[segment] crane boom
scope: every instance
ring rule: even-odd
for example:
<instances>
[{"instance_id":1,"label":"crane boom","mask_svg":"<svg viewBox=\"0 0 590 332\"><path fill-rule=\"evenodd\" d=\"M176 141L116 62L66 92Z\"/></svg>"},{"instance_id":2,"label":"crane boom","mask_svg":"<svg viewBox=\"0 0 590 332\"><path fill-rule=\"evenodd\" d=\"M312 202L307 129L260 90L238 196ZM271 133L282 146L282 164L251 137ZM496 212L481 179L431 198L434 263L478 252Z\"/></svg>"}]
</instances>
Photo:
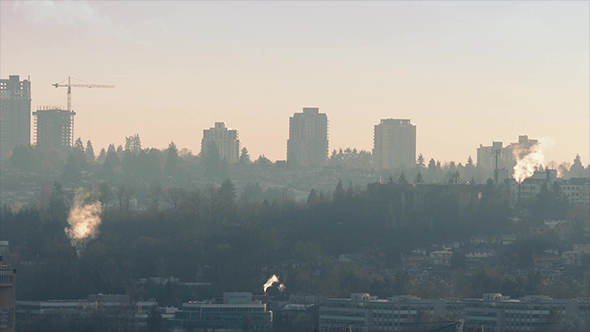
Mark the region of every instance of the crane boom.
<instances>
[{"instance_id":1,"label":"crane boom","mask_svg":"<svg viewBox=\"0 0 590 332\"><path fill-rule=\"evenodd\" d=\"M115 88L115 85L104 85L88 83L84 84L74 83L73 85L71 82L71 77L68 77L68 81L67 84L63 84L57 83L51 85L57 88L60 87L67 87L67 111L72 113L71 100L71 88L74 87L97 88ZM71 118L72 123L71 126L72 129L71 142L72 147L74 143L73 126L73 115Z\"/></svg>"}]
</instances>

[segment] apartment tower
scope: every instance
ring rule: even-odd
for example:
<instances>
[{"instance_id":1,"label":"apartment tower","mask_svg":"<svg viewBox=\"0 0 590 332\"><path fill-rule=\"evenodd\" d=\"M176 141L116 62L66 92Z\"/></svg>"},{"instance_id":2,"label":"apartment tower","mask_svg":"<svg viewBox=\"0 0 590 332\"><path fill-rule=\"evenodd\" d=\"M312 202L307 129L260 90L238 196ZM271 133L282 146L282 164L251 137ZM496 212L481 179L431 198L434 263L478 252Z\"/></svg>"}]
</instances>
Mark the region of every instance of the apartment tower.
<instances>
[{"instance_id":1,"label":"apartment tower","mask_svg":"<svg viewBox=\"0 0 590 332\"><path fill-rule=\"evenodd\" d=\"M201 147L202 154L206 154L212 141L215 144L219 152L220 160L226 160L229 164L239 161L240 144L238 130L227 128L225 122L216 122L214 127L208 129L204 129Z\"/></svg>"},{"instance_id":2,"label":"apartment tower","mask_svg":"<svg viewBox=\"0 0 590 332\"><path fill-rule=\"evenodd\" d=\"M319 113L319 108L303 108L303 113L296 113L290 118L289 125L289 138L287 144L287 162L293 165L307 167L309 166L322 167L327 164L328 152L328 121L326 113Z\"/></svg>"},{"instance_id":3,"label":"apartment tower","mask_svg":"<svg viewBox=\"0 0 590 332\"><path fill-rule=\"evenodd\" d=\"M39 109L32 114L35 116L35 140L37 148L41 151L49 152L53 151L65 157L72 145L73 139L73 120L76 113L72 111L63 110L57 107L47 106Z\"/></svg>"},{"instance_id":4,"label":"apartment tower","mask_svg":"<svg viewBox=\"0 0 590 332\"><path fill-rule=\"evenodd\" d=\"M373 156L374 164L376 169L385 169L389 170L393 169L414 167L416 162L416 126L411 124L409 119L382 119L379 125L375 125L374 132L374 141Z\"/></svg>"},{"instance_id":5,"label":"apartment tower","mask_svg":"<svg viewBox=\"0 0 590 332\"><path fill-rule=\"evenodd\" d=\"M30 80L20 80L19 75L12 75L7 79L0 79L0 161L4 160L10 156L14 148L19 145L26 146L30 146L31 126L31 87Z\"/></svg>"}]
</instances>

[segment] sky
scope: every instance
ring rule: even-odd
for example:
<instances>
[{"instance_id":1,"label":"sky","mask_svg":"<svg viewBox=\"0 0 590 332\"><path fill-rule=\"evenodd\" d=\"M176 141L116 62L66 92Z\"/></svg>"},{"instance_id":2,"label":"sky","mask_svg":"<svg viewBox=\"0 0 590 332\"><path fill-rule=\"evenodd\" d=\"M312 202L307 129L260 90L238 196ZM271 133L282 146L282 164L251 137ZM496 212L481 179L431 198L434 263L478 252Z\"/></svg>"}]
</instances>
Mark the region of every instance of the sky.
<instances>
[{"instance_id":1,"label":"sky","mask_svg":"<svg viewBox=\"0 0 590 332\"><path fill-rule=\"evenodd\" d=\"M87 82L116 85L114 89L74 88L72 94L76 137L92 141L96 151L110 143L124 144L124 137L139 133L144 147L166 148L170 142L199 154L203 130L220 121L239 131L241 142L254 158L262 154L273 160L285 160L289 118L304 107L317 107L329 117L329 150L345 147L372 150L374 125L384 118L410 119L417 127L417 152L435 160L465 162L470 155L475 159L478 145L491 145L491 141L515 142L521 134L554 142L544 150L548 160L572 162L578 152L584 164L590 163L590 4L586 1L479 1L433 2L387 1L381 2L291 1L224 2L212 1L30 1L0 1L0 77L19 75L32 80L32 107L66 104L66 89L50 86L70 76Z\"/></svg>"}]
</instances>

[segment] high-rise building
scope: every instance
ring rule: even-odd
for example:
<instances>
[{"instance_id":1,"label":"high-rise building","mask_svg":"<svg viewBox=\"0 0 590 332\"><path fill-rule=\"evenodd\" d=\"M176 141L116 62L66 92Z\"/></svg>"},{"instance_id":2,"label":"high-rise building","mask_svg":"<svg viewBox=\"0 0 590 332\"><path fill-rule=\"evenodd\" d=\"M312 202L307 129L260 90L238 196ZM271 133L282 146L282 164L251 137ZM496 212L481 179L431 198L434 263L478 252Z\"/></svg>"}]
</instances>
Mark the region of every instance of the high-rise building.
<instances>
[{"instance_id":1,"label":"high-rise building","mask_svg":"<svg viewBox=\"0 0 590 332\"><path fill-rule=\"evenodd\" d=\"M292 164L305 167L310 166L321 167L327 165L328 151L328 121L326 113L319 113L319 108L303 108L303 113L296 113L290 118L289 125L289 138L287 144L287 161Z\"/></svg>"},{"instance_id":2,"label":"high-rise building","mask_svg":"<svg viewBox=\"0 0 590 332\"><path fill-rule=\"evenodd\" d=\"M72 111L63 110L56 107L43 107L32 114L35 116L35 140L37 148L42 151L54 151L64 156L66 155L72 145L73 133L73 120L76 113Z\"/></svg>"},{"instance_id":3,"label":"high-rise building","mask_svg":"<svg viewBox=\"0 0 590 332\"><path fill-rule=\"evenodd\" d=\"M2 255L0 255L0 332L14 332L15 328L16 286L16 270L2 264Z\"/></svg>"},{"instance_id":4,"label":"high-rise building","mask_svg":"<svg viewBox=\"0 0 590 332\"><path fill-rule=\"evenodd\" d=\"M512 175L518 159L523 157L530 152L532 147L538 144L538 140L529 139L527 135L520 135L518 141L518 142L503 146L503 142L492 142L492 146L484 146L481 144L477 151L477 166L480 170L481 176L485 179L489 178L497 180L496 170L506 172L510 175Z\"/></svg>"},{"instance_id":5,"label":"high-rise building","mask_svg":"<svg viewBox=\"0 0 590 332\"><path fill-rule=\"evenodd\" d=\"M208 129L204 129L201 147L202 154L206 154L212 141L216 146L219 152L220 159L225 160L229 163L234 163L239 160L240 144L238 130L227 128L225 122L216 122L214 127Z\"/></svg>"},{"instance_id":6,"label":"high-rise building","mask_svg":"<svg viewBox=\"0 0 590 332\"><path fill-rule=\"evenodd\" d=\"M19 145L30 146L31 126L31 87L30 80L25 80L21 81L18 75L12 75L7 79L0 79L0 161L8 158L15 147Z\"/></svg>"},{"instance_id":7,"label":"high-rise building","mask_svg":"<svg viewBox=\"0 0 590 332\"><path fill-rule=\"evenodd\" d=\"M386 169L407 168L414 167L416 162L416 126L411 124L409 119L382 119L379 125L375 125L374 132L374 137L373 160L376 169Z\"/></svg>"}]
</instances>

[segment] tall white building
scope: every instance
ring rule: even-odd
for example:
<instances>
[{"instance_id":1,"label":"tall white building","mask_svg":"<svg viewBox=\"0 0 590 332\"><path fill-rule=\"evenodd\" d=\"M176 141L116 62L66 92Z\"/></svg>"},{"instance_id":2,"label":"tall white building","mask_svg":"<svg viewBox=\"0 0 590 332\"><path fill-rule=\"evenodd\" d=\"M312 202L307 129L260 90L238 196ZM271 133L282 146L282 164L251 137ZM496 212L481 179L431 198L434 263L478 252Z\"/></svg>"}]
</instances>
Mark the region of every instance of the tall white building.
<instances>
[{"instance_id":1,"label":"tall white building","mask_svg":"<svg viewBox=\"0 0 590 332\"><path fill-rule=\"evenodd\" d=\"M204 129L203 134L203 138L201 144L202 155L206 153L211 142L215 144L219 152L220 159L225 160L229 163L236 163L239 159L240 144L238 130L227 128L224 122L216 122L214 127L208 129Z\"/></svg>"},{"instance_id":2,"label":"tall white building","mask_svg":"<svg viewBox=\"0 0 590 332\"><path fill-rule=\"evenodd\" d=\"M376 169L384 169L407 168L414 167L416 162L416 126L411 124L409 119L382 119L379 125L375 125L374 132L374 137L373 160Z\"/></svg>"},{"instance_id":3,"label":"tall white building","mask_svg":"<svg viewBox=\"0 0 590 332\"><path fill-rule=\"evenodd\" d=\"M319 113L319 108L303 108L303 113L296 113L290 118L289 127L289 138L287 144L287 161L298 166L324 166L327 164L328 152L328 121L326 113Z\"/></svg>"}]
</instances>

